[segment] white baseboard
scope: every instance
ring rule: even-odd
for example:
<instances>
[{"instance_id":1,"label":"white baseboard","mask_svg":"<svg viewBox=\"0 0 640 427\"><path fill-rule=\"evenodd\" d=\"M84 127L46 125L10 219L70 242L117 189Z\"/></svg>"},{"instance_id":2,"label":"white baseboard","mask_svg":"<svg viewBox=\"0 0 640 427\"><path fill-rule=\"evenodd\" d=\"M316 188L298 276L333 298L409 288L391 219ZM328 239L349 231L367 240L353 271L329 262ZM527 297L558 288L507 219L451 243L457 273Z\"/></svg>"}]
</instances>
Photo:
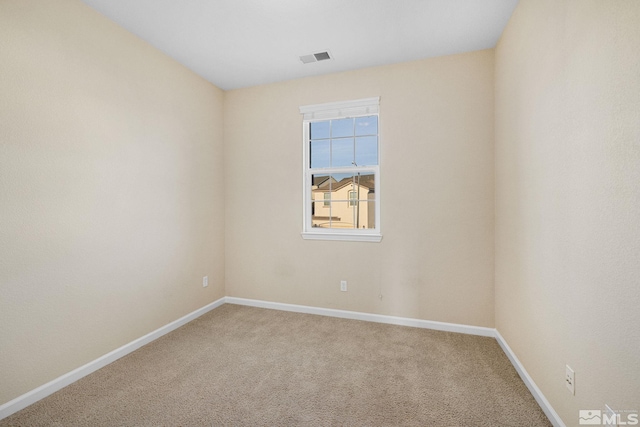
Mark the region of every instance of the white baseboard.
<instances>
[{"instance_id":1,"label":"white baseboard","mask_svg":"<svg viewBox=\"0 0 640 427\"><path fill-rule=\"evenodd\" d=\"M68 385L88 375L147 344L180 327L224 303L226 299L223 297L168 324L158 329L92 361L47 383L16 398L0 406L0 420L1 420L26 407L50 395Z\"/></svg>"},{"instance_id":2,"label":"white baseboard","mask_svg":"<svg viewBox=\"0 0 640 427\"><path fill-rule=\"evenodd\" d=\"M524 367L501 335L498 330L495 330L495 335L496 339L516 370L523 381L550 421L555 427L566 427L562 420L555 411L533 380L529 375Z\"/></svg>"},{"instance_id":3,"label":"white baseboard","mask_svg":"<svg viewBox=\"0 0 640 427\"><path fill-rule=\"evenodd\" d=\"M490 337L495 337L495 329L486 327L482 327L417 319L367 313L341 310L289 304L233 297L226 297L226 303L242 305L286 311L319 315L381 323L430 329L474 335Z\"/></svg>"}]
</instances>

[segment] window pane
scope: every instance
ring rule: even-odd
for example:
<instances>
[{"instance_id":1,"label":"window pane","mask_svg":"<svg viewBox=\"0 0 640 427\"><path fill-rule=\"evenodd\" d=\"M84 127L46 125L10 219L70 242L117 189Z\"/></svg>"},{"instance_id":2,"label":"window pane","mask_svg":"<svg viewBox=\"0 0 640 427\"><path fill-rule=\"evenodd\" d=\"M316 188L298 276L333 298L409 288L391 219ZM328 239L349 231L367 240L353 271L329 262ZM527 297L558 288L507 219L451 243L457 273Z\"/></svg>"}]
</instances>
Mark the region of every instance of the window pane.
<instances>
[{"instance_id":1,"label":"window pane","mask_svg":"<svg viewBox=\"0 0 640 427\"><path fill-rule=\"evenodd\" d=\"M344 202L348 202L352 200L367 200L375 197L375 175L372 173L357 173L355 174L334 174L331 178L331 200L335 202L339 201ZM351 193L356 193L354 197Z\"/></svg>"},{"instance_id":2,"label":"window pane","mask_svg":"<svg viewBox=\"0 0 640 427\"><path fill-rule=\"evenodd\" d=\"M346 173L342 174L322 175L314 175L314 186L313 192L312 226L315 227L336 229L375 228L375 213L371 210L375 210L375 175L371 173Z\"/></svg>"},{"instance_id":3,"label":"window pane","mask_svg":"<svg viewBox=\"0 0 640 427\"><path fill-rule=\"evenodd\" d=\"M314 122L310 123L310 139L326 139L330 137L330 121L323 121L321 122Z\"/></svg>"},{"instance_id":4,"label":"window pane","mask_svg":"<svg viewBox=\"0 0 640 427\"><path fill-rule=\"evenodd\" d=\"M312 227L331 228L330 206L324 206L324 201L317 201L312 203L312 214L311 223Z\"/></svg>"},{"instance_id":5,"label":"window pane","mask_svg":"<svg viewBox=\"0 0 640 427\"><path fill-rule=\"evenodd\" d=\"M367 195L375 195L375 175L372 173L363 173L355 176L355 181L360 187L360 194L358 198L359 200L363 200L373 198L374 196L370 197Z\"/></svg>"},{"instance_id":6,"label":"window pane","mask_svg":"<svg viewBox=\"0 0 640 427\"><path fill-rule=\"evenodd\" d=\"M332 187L332 201L335 202L337 201L344 202L343 204L349 201L349 192L355 190L353 183L353 174L336 174L331 177L335 181ZM340 205L333 204L334 208L338 208L342 209L343 207L340 203Z\"/></svg>"},{"instance_id":7,"label":"window pane","mask_svg":"<svg viewBox=\"0 0 640 427\"><path fill-rule=\"evenodd\" d=\"M356 228L361 229L375 229L375 201L364 201L360 200L357 205L355 214L356 222Z\"/></svg>"},{"instance_id":8,"label":"window pane","mask_svg":"<svg viewBox=\"0 0 640 427\"><path fill-rule=\"evenodd\" d=\"M354 228L353 219L353 215L352 213L353 209L349 209L348 201L337 201L331 200L331 220L330 225L327 225L327 228L340 229L350 228Z\"/></svg>"},{"instance_id":9,"label":"window pane","mask_svg":"<svg viewBox=\"0 0 640 427\"><path fill-rule=\"evenodd\" d=\"M339 139L331 139L331 166L333 167L352 166L354 161L354 138L341 138Z\"/></svg>"},{"instance_id":10,"label":"window pane","mask_svg":"<svg viewBox=\"0 0 640 427\"><path fill-rule=\"evenodd\" d=\"M310 144L310 167L315 168L330 167L330 140L312 140Z\"/></svg>"},{"instance_id":11,"label":"window pane","mask_svg":"<svg viewBox=\"0 0 640 427\"><path fill-rule=\"evenodd\" d=\"M353 173L342 173L340 174L335 174L331 175L332 180L334 189L342 183L346 182L345 179L351 180L353 176Z\"/></svg>"},{"instance_id":12,"label":"window pane","mask_svg":"<svg viewBox=\"0 0 640 427\"><path fill-rule=\"evenodd\" d=\"M354 136L354 119L350 118L346 119L332 120L331 123L331 138Z\"/></svg>"},{"instance_id":13,"label":"window pane","mask_svg":"<svg viewBox=\"0 0 640 427\"><path fill-rule=\"evenodd\" d=\"M357 137L355 145L355 161L358 166L368 166L377 165L378 163L377 136L366 136L364 137Z\"/></svg>"},{"instance_id":14,"label":"window pane","mask_svg":"<svg viewBox=\"0 0 640 427\"><path fill-rule=\"evenodd\" d=\"M315 227L337 229L375 229L375 200L364 200L356 201L352 206L349 200L344 201L331 201L329 207L322 206L323 202L315 202L315 213L312 219L312 226Z\"/></svg>"},{"instance_id":15,"label":"window pane","mask_svg":"<svg viewBox=\"0 0 640 427\"><path fill-rule=\"evenodd\" d=\"M312 175L311 197L312 201L323 201L324 199L323 193L330 192L331 186L331 179L330 175L321 174Z\"/></svg>"},{"instance_id":16,"label":"window pane","mask_svg":"<svg viewBox=\"0 0 640 427\"><path fill-rule=\"evenodd\" d=\"M366 117L359 117L355 119L355 136L372 135L378 135L378 116L368 116Z\"/></svg>"}]
</instances>

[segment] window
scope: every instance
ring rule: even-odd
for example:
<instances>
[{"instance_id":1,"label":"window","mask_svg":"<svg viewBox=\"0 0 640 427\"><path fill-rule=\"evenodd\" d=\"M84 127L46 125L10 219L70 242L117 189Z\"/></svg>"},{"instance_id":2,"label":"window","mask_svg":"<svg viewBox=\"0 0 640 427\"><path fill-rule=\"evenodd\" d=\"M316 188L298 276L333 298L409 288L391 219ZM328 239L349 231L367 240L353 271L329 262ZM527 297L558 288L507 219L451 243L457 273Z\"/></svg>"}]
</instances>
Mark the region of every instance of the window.
<instances>
[{"instance_id":1,"label":"window","mask_svg":"<svg viewBox=\"0 0 640 427\"><path fill-rule=\"evenodd\" d=\"M379 116L379 97L359 100L299 107L303 117L304 168L304 222L302 236L306 239L364 241L379 242L382 238L380 230Z\"/></svg>"},{"instance_id":2,"label":"window","mask_svg":"<svg viewBox=\"0 0 640 427\"><path fill-rule=\"evenodd\" d=\"M352 207L357 205L358 198L357 194L359 194L355 191L350 191L349 194L349 206Z\"/></svg>"}]
</instances>

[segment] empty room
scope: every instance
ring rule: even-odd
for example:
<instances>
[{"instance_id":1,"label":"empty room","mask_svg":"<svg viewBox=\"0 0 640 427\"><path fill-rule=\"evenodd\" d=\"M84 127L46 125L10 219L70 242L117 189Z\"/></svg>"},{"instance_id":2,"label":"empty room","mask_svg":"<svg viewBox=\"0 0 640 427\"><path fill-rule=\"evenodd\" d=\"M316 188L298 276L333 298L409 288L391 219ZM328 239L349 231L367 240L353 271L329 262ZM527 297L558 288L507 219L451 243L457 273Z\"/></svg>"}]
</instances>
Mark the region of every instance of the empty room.
<instances>
[{"instance_id":1,"label":"empty room","mask_svg":"<svg viewBox=\"0 0 640 427\"><path fill-rule=\"evenodd\" d=\"M0 0L0 426L273 426L521 426L638 425L640 408L640 0Z\"/></svg>"}]
</instances>

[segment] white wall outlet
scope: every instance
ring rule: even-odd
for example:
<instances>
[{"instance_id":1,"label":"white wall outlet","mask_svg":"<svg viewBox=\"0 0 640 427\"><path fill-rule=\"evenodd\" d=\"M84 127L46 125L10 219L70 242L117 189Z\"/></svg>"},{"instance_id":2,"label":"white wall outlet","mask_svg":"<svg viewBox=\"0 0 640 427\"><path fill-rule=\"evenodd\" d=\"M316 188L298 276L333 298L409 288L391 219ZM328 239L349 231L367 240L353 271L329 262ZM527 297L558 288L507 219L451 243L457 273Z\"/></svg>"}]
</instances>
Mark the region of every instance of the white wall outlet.
<instances>
[{"instance_id":1,"label":"white wall outlet","mask_svg":"<svg viewBox=\"0 0 640 427\"><path fill-rule=\"evenodd\" d=\"M347 281L343 280L340 283L340 290L344 292L348 291L347 290Z\"/></svg>"},{"instance_id":2,"label":"white wall outlet","mask_svg":"<svg viewBox=\"0 0 640 427\"><path fill-rule=\"evenodd\" d=\"M567 364L566 366L565 385L572 394L575 395L575 373L572 368L570 368Z\"/></svg>"},{"instance_id":3,"label":"white wall outlet","mask_svg":"<svg viewBox=\"0 0 640 427\"><path fill-rule=\"evenodd\" d=\"M202 280L202 285L203 287L207 287L208 285L208 276L204 276Z\"/></svg>"}]
</instances>

